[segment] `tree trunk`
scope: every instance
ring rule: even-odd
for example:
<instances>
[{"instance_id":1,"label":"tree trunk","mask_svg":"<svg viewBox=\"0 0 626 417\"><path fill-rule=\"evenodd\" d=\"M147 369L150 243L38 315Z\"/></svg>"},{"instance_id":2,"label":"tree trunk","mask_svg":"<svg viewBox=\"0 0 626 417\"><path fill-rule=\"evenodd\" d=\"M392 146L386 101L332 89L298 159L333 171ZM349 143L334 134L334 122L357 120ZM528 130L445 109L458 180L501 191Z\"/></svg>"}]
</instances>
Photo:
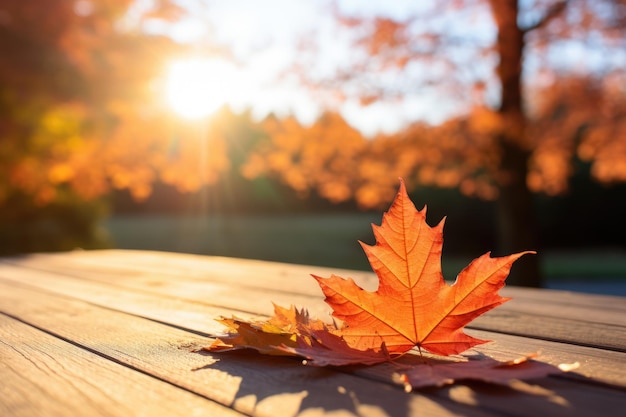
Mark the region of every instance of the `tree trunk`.
<instances>
[{"instance_id":1,"label":"tree trunk","mask_svg":"<svg viewBox=\"0 0 626 417\"><path fill-rule=\"evenodd\" d=\"M515 146L511 146L504 140L501 145L503 170L508 177L507 181L500 186L500 194L497 203L498 256L502 256L526 250L539 250L539 244L537 223L535 215L532 195L526 184L526 178L528 159L528 153ZM539 254L530 256L525 256L516 262L507 280L507 284L514 285L537 287L541 286L542 280L539 262Z\"/></svg>"},{"instance_id":2,"label":"tree trunk","mask_svg":"<svg viewBox=\"0 0 626 417\"><path fill-rule=\"evenodd\" d=\"M500 193L497 203L498 252L500 256L526 250L539 250L539 244L532 195L526 183L530 151L526 146L525 135L526 120L522 103L521 75L524 47L524 33L517 24L518 10L518 0L489 0L498 31L496 48L500 58L497 68L497 75L501 82L501 99L498 111L505 124L497 139L501 156L500 168L496 178L499 185ZM538 255L522 257L514 266L507 281L510 285L541 286L541 279Z\"/></svg>"}]
</instances>

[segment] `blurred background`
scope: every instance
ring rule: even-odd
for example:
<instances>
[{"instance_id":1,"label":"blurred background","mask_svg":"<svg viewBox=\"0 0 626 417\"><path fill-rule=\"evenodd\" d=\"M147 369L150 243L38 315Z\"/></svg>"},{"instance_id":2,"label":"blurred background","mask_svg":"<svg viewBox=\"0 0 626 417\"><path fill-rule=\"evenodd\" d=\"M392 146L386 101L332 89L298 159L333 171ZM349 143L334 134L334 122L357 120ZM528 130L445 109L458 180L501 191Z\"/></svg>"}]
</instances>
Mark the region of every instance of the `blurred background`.
<instances>
[{"instance_id":1,"label":"blurred background","mask_svg":"<svg viewBox=\"0 0 626 417\"><path fill-rule=\"evenodd\" d=\"M508 283L626 295L626 0L448 0L444 1L266 0L0 0L0 255L103 248L151 249L362 269L369 267L357 240L374 244L370 224L379 224L403 177L418 209L428 204L428 223L434 225L446 217L443 268L446 279L452 280L468 261L490 250L496 256L531 249L539 253L516 262Z\"/></svg>"}]
</instances>

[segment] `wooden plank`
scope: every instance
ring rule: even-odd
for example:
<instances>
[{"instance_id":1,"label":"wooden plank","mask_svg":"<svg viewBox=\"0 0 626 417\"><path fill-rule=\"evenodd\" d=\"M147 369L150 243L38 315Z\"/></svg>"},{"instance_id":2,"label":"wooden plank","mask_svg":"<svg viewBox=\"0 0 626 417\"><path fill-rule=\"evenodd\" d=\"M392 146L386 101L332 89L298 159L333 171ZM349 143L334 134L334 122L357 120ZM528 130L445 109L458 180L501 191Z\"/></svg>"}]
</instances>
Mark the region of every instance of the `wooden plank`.
<instances>
[{"instance_id":1,"label":"wooden plank","mask_svg":"<svg viewBox=\"0 0 626 417\"><path fill-rule=\"evenodd\" d=\"M25 282L38 278L46 278L51 281L49 285L53 285L57 277L64 276L77 278L85 281L89 280L114 286L119 290L140 292L176 298L218 307L222 307L252 314L269 315L273 313L272 301L289 305L307 306L311 313L320 316L329 316L330 309L319 296L316 297L294 293L278 292L272 289L251 288L239 284L235 285L215 282L208 279L203 281L188 281L182 278L162 274L158 276L125 274L118 270L108 271L102 267L97 271L76 271L66 268L66 272L59 269L52 271L46 275L41 273L50 269L33 269L20 266L19 268L12 265L0 264L0 276L9 279Z\"/></svg>"},{"instance_id":2,"label":"wooden plank","mask_svg":"<svg viewBox=\"0 0 626 417\"><path fill-rule=\"evenodd\" d=\"M308 416L376 416L380 415L435 416L450 416L466 414L467 406L454 399L437 397L431 394L415 393L408 395L398 387L327 369L302 366L299 361L250 354L204 355L190 352L190 348L205 344L210 340L182 330L137 317L46 293L0 283L0 312L7 312L21 321L55 334L77 345L147 374L211 399L245 414L257 416ZM494 411L483 412L478 406L471 414L480 417L502 415Z\"/></svg>"},{"instance_id":3,"label":"wooden plank","mask_svg":"<svg viewBox=\"0 0 626 417\"><path fill-rule=\"evenodd\" d=\"M517 389L501 389L479 384L459 385L449 389L407 394L391 386L374 382L368 378L376 379L375 367L366 368L368 379L360 378L326 369L320 369L298 365L298 361L247 354L202 355L189 353L185 348L200 343L205 343L205 339L161 324L79 302L25 289L0 285L0 311L10 311L21 320L45 329L127 365L226 404L231 404L236 410L255 415L323 415L327 412L336 415L478 415L499 415L524 416L541 414L563 416L609 415L611 411L626 406L626 395L615 394L615 390L587 384L583 386L563 380L542 379L539 386L523 384ZM389 382L389 369L379 377Z\"/></svg>"},{"instance_id":4,"label":"wooden plank","mask_svg":"<svg viewBox=\"0 0 626 417\"><path fill-rule=\"evenodd\" d=\"M48 256L44 265L37 268L62 274L78 274L83 278L116 285L129 289L139 290L176 297L192 301L254 314L272 315L272 302L282 305L306 306L312 316L323 318L329 316L331 310L322 300L320 295L312 296L306 291L300 292L300 285L294 285L287 279L279 292L272 283L268 288L262 287L279 273L275 268L265 272L260 266L253 273L236 275L236 262L227 270L220 269L214 270L203 279L184 277L162 266L160 273L152 274L118 266L112 267L105 263L80 269L73 267L70 272L64 271L61 265L50 266L58 261L49 261L54 257ZM544 340L569 342L577 345L602 348L626 353L626 314L617 314L612 310L602 310L598 308L583 308L576 314L577 309L570 303L567 307L574 317L557 314L563 306L558 304L540 309L545 314L535 314L532 310L542 303L532 302L532 308L521 307L514 300L474 320L468 327ZM24 278L33 274L27 264L21 263L22 271L19 275ZM0 264L3 268L10 268L5 264ZM283 264L282 269L289 269ZM238 282L234 287L231 282ZM555 314L547 315L549 311Z\"/></svg>"},{"instance_id":5,"label":"wooden plank","mask_svg":"<svg viewBox=\"0 0 626 417\"><path fill-rule=\"evenodd\" d=\"M503 289L504 294L515 298L522 302L530 301L534 303L542 303L553 304L559 306L577 306L585 311L589 311L594 309L615 311L615 313L626 312L626 297L609 295L591 294L561 290L516 287L510 286ZM617 323L623 323L622 320ZM565 313L570 315L570 312Z\"/></svg>"},{"instance_id":6,"label":"wooden plank","mask_svg":"<svg viewBox=\"0 0 626 417\"><path fill-rule=\"evenodd\" d=\"M2 383L0 387L0 415L13 417L41 415L63 417L73 415L98 416L210 416L233 417L243 415L232 410L189 392L108 360L4 315L0 313L0 372Z\"/></svg>"},{"instance_id":7,"label":"wooden plank","mask_svg":"<svg viewBox=\"0 0 626 417\"><path fill-rule=\"evenodd\" d=\"M268 281L262 283L262 287L280 289L286 280L297 281L314 273L321 276L326 276L332 273L344 276L350 276L369 290L375 289L377 284L377 276L371 272L327 267L300 265L258 260L154 251L109 249L104 250L77 251L60 254L36 254L30 256L58 258L62 255L65 261L80 264L104 264L110 266L115 265L140 271L155 273L166 271L177 271L186 277L204 279L208 271L227 271L226 277L233 275L239 279L252 276L254 271L259 271L264 275L268 275ZM572 303L582 307L606 307L607 300L616 302L611 307L626 312L626 297L588 294L559 290L551 290L509 286L504 289L507 295L522 299L529 299L561 303ZM314 295L320 292L315 284L302 289ZM268 272L275 272L271 277Z\"/></svg>"},{"instance_id":8,"label":"wooden plank","mask_svg":"<svg viewBox=\"0 0 626 417\"><path fill-rule=\"evenodd\" d=\"M493 332L522 336L550 341L566 342L582 346L595 347L620 352L626 352L626 327L616 325L561 318L547 317L537 314L524 313L499 308L480 317L471 323L468 328L487 330Z\"/></svg>"},{"instance_id":9,"label":"wooden plank","mask_svg":"<svg viewBox=\"0 0 626 417\"><path fill-rule=\"evenodd\" d=\"M350 270L317 266L297 265L265 261L161 252L116 250L104 250L73 253L71 257L80 263L103 263L152 273L175 272L188 278L206 279L208 273L215 280L223 280L227 282L232 279L255 286L254 277L258 275L264 276L264 280L255 284L266 288L271 288L279 291L300 292L312 295L321 294L318 285L308 277L313 273L320 276L338 275L352 278L366 289L375 291L379 280L373 272ZM608 309L626 312L626 297L586 294L565 291L515 287L508 286L503 289L503 295L516 298L520 305L529 301L534 304L546 302L559 307L553 309L552 313L569 315L577 313L573 309L563 313L562 307L575 306L586 317L591 310L598 309L603 310ZM614 324L626 324L626 315L616 315ZM612 318L606 316L598 320L605 323Z\"/></svg>"},{"instance_id":10,"label":"wooden plank","mask_svg":"<svg viewBox=\"0 0 626 417\"><path fill-rule=\"evenodd\" d=\"M172 298L169 293L150 294L138 289L120 291L118 287L105 283L5 265L0 265L0 277L5 275L8 286L12 282L27 283L32 286L106 307L115 309L209 335L219 334L224 329L214 319L220 315L231 314L246 318L252 317L243 313L179 298ZM581 347L575 345L535 340L523 337L508 337L504 334L498 334L482 331L473 331L479 338L497 341L491 344L480 346L477 350L486 352L499 359L509 359L520 355L542 351L541 360L556 365L563 363L581 362L582 366L576 373L588 378L592 377L604 382L617 385L626 386L626 371L623 364L626 363L626 354L598 349ZM265 309L265 300L258 300L246 307L250 309ZM501 327L507 326L495 323ZM319 297L316 302L321 303ZM17 277L17 281L11 280Z\"/></svg>"},{"instance_id":11,"label":"wooden plank","mask_svg":"<svg viewBox=\"0 0 626 417\"><path fill-rule=\"evenodd\" d=\"M38 268L51 268L55 270L71 265L73 270L96 273L104 266L106 273L116 272L123 276L147 275L156 277L173 275L190 281L195 280L229 283L235 280L242 285L279 292L299 293L316 296L322 295L319 286L310 277L311 272L324 277L333 273L343 276L350 276L367 290L375 290L378 282L377 277L370 272L347 270L252 260L169 253L138 251L104 250L106 251L81 251L50 255L33 255ZM521 312L541 313L543 315L564 318L572 318L601 323L622 325L626 326L626 314L626 298L610 296L583 294L553 290L541 290L517 287L505 287L502 293L515 299L501 307Z\"/></svg>"},{"instance_id":12,"label":"wooden plank","mask_svg":"<svg viewBox=\"0 0 626 417\"><path fill-rule=\"evenodd\" d=\"M64 276L59 274L30 270L23 270L12 266L0 265L0 279L7 287L19 285L34 288L87 302L107 308L121 311L135 315L208 335L215 335L223 332L224 327L215 320L220 316L224 314L234 314L238 317L248 319L260 316L256 314L251 314L240 311L226 310L222 307L217 307L206 304L160 294L149 293L139 290L122 290L118 287L105 283Z\"/></svg>"},{"instance_id":13,"label":"wooden plank","mask_svg":"<svg viewBox=\"0 0 626 417\"><path fill-rule=\"evenodd\" d=\"M535 340L507 334L495 334L491 332L469 329L466 333L484 340L492 340L492 342L478 346L475 350L499 360L510 360L516 354L538 354L538 360L557 366L561 364L569 364L577 362L581 365L576 371L562 375L561 378L575 379L580 378L583 382L598 383L604 383L617 386L622 389L626 388L626 354L622 352L614 352L596 348L584 347L569 344L546 341L539 343Z\"/></svg>"}]
</instances>

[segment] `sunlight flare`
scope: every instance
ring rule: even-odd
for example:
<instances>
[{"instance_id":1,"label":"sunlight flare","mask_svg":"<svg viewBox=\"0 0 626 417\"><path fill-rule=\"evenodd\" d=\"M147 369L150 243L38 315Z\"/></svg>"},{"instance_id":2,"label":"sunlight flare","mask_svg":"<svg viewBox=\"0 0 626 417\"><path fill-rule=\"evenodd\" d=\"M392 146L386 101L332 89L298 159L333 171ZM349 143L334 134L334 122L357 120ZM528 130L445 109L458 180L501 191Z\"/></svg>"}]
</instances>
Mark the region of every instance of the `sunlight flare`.
<instances>
[{"instance_id":1,"label":"sunlight flare","mask_svg":"<svg viewBox=\"0 0 626 417\"><path fill-rule=\"evenodd\" d=\"M166 95L167 101L172 110L184 118L197 119L205 117L214 112L228 102L232 93L231 89L236 85L236 69L232 64L219 59L194 58L171 62L167 75L166 88Z\"/></svg>"}]
</instances>

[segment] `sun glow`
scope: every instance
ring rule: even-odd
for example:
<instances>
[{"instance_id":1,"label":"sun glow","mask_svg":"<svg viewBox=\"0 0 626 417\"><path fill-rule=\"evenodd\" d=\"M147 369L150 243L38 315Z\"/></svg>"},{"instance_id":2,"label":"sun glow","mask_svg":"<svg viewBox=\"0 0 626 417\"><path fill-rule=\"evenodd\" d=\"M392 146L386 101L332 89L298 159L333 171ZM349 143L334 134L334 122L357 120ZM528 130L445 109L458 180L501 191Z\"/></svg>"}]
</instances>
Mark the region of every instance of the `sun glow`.
<instances>
[{"instance_id":1,"label":"sun glow","mask_svg":"<svg viewBox=\"0 0 626 417\"><path fill-rule=\"evenodd\" d=\"M191 119L197 119L205 117L214 112L229 101L233 92L232 90L236 84L236 68L224 60L195 58L172 62L167 73L166 88L166 97L169 105L175 112L183 117Z\"/></svg>"}]
</instances>

